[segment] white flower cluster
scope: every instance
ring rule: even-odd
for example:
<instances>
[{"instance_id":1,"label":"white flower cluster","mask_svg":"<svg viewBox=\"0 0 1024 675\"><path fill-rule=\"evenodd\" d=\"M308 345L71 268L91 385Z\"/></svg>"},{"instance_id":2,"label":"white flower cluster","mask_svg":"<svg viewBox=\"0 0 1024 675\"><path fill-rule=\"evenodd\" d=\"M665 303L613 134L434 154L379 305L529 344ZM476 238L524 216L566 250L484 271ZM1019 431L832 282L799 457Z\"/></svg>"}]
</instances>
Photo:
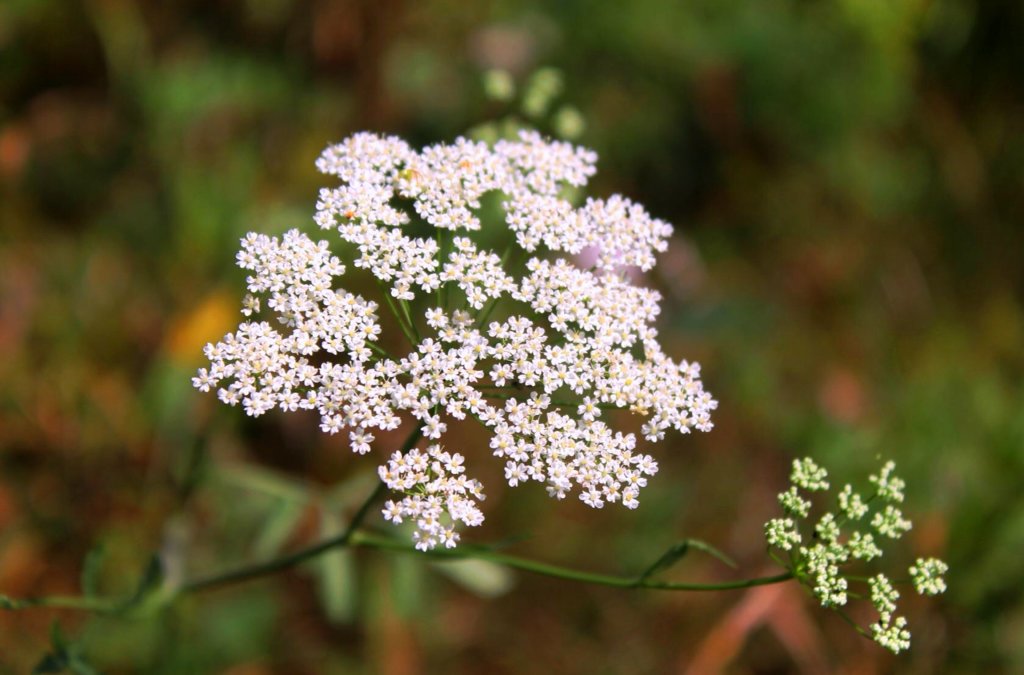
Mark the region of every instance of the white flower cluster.
<instances>
[{"instance_id":1,"label":"white flower cluster","mask_svg":"<svg viewBox=\"0 0 1024 675\"><path fill-rule=\"evenodd\" d=\"M484 500L481 482L466 478L463 455L446 452L438 444L432 444L423 452L413 448L408 453L394 452L387 465L379 467L379 477L392 490L406 495L399 502L389 501L384 506L384 517L397 525L407 519L416 522L415 542L419 550L430 550L440 543L450 547L454 545L458 538L453 526L444 523L445 514L452 522L461 522L469 526L479 525L484 519L474 500Z\"/></svg>"},{"instance_id":2,"label":"white flower cluster","mask_svg":"<svg viewBox=\"0 0 1024 675\"><path fill-rule=\"evenodd\" d=\"M946 584L943 577L948 571L948 566L944 561L934 558L920 559L909 569L915 588L919 594L932 596L944 593L946 589Z\"/></svg>"},{"instance_id":3,"label":"white flower cluster","mask_svg":"<svg viewBox=\"0 0 1024 675\"><path fill-rule=\"evenodd\" d=\"M784 563L798 581L809 587L824 607L839 609L848 603L850 581L860 578L844 575L843 568L856 562L868 562L882 556L883 552L874 535L897 539L912 527L895 504L903 502L905 482L894 475L895 463L887 462L878 474L869 477L876 491L865 500L848 483L838 492L836 512L825 513L813 524L811 543L805 544L806 528L800 525L809 517L812 503L800 493L822 492L829 489L826 470L809 459L794 460L790 488L777 497L786 517L769 520L765 527L766 538L770 547L785 553L788 558ZM905 617L895 616L896 602L900 595L886 575L879 573L869 580L870 599L880 617L866 633L882 646L897 653L910 647L910 635ZM921 595L934 595L945 591L944 575L949 568L940 559L919 559L909 570L915 589ZM870 519L870 529L855 529L844 535L844 528L865 520L876 500L883 503Z\"/></svg>"},{"instance_id":4,"label":"white flower cluster","mask_svg":"<svg viewBox=\"0 0 1024 675\"><path fill-rule=\"evenodd\" d=\"M277 238L250 233L243 241L238 263L251 273L242 312L253 319L205 350L211 365L193 379L200 390L217 389L221 400L256 416L275 408L316 410L326 433L348 430L353 451L369 452L376 430L392 430L414 417L431 446L394 455L380 470L382 481L403 498L387 503L388 520L414 522L418 548L456 545L455 524L477 525L484 519L475 502L483 498L481 484L464 476L462 455L448 453L439 442L453 420L475 419L491 431L490 451L504 462L509 485L538 481L557 499L574 492L592 508L615 502L635 509L640 490L657 470L655 459L638 450L635 435L613 430L605 417L607 409L627 409L645 418L641 432L649 441L661 440L669 429L710 431L716 402L703 390L698 363L674 361L661 350L653 323L659 312L659 294L631 283L627 267L652 268L655 253L665 249L672 227L649 216L641 206L618 196L574 206L568 197L594 174L595 153L525 131L518 139L488 145L463 139L417 151L398 138L361 133L327 149L316 163L320 171L339 177L341 186L321 190L314 222L340 237L339 255L347 255L387 289L383 299L411 344L405 357L393 357L381 342L378 305L338 287L345 268L327 241L316 242L296 230ZM499 197L510 242L528 255L524 275L515 275L494 252L483 249L469 235L478 229L501 225L481 221L481 201L489 192ZM574 258L590 248L598 260L592 269L581 268ZM497 305L501 320L486 320Z\"/></svg>"}]
</instances>

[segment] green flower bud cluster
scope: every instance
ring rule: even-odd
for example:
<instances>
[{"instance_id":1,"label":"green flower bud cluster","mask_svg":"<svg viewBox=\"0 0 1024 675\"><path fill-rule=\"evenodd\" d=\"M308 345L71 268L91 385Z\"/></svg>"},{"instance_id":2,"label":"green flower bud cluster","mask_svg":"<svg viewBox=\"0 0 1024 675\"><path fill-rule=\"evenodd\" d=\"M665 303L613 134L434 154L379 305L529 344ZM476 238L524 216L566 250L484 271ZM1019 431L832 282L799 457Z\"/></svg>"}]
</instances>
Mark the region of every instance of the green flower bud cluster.
<instances>
[{"instance_id":1,"label":"green flower bud cluster","mask_svg":"<svg viewBox=\"0 0 1024 675\"><path fill-rule=\"evenodd\" d=\"M850 574L849 569L853 564L870 562L884 555L880 541L898 539L912 527L911 521L904 516L898 505L904 501L905 481L894 474L895 464L890 461L869 479L874 491L865 499L849 484L844 485L835 497L835 510L813 519L811 494L829 492L828 472L809 458L794 461L790 478L791 486L777 496L785 517L772 519L765 525L765 535L774 559L791 571L796 579L810 590L822 606L842 613L850 598L868 598L880 617L869 629L858 628L861 632L892 652L897 653L909 648L911 635L905 617L895 615L900 594L889 577L881 573L867 579ZM908 569L914 588L920 595L936 595L945 591L946 586L943 576L949 569L943 561L933 558L920 558ZM850 589L852 584L868 585L867 595Z\"/></svg>"}]
</instances>

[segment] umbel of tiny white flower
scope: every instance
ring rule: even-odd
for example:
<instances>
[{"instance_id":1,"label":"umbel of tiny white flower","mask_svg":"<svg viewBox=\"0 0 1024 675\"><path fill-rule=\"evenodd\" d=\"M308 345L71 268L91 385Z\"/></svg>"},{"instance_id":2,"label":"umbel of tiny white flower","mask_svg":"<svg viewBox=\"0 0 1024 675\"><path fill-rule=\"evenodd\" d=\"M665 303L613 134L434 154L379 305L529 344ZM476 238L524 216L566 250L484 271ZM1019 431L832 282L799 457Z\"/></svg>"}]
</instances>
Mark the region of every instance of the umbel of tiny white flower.
<instances>
[{"instance_id":1,"label":"umbel of tiny white flower","mask_svg":"<svg viewBox=\"0 0 1024 675\"><path fill-rule=\"evenodd\" d=\"M651 269L673 229L621 195L574 204L565 195L584 187L595 170L595 153L527 132L491 146L462 138L416 151L399 138L360 132L324 151L316 166L341 184L321 190L313 221L333 238L316 242L296 229L279 238L250 232L243 240L237 263L249 273L240 327L204 351L211 364L198 372L193 385L256 417L273 409L316 411L325 433L347 431L353 452L365 455L377 441L374 431L394 430L411 417L431 444L393 455L378 468L381 479L397 495L383 509L388 521L414 523L416 547L454 546L459 537L456 526L482 523L483 485L465 474L464 457L442 443L452 422L474 419L490 431L489 451L503 463L509 485L537 481L559 500L572 493L595 509L614 502L633 509L657 462L639 449L635 434L616 431L605 417L608 409L628 409L645 417L641 434L649 441L661 440L669 429L710 431L716 402L702 387L699 363L672 360L661 348L653 323L660 311L658 292L633 284L628 268ZM468 234L485 227L507 228L509 243L528 257L523 275L514 274L499 255L478 245ZM383 289L382 297L371 301L340 287L347 269L340 256L373 275ZM392 311L410 346L406 354L394 357L381 345L380 301ZM504 222L481 220L482 198L498 194ZM576 263L585 248L597 261L588 269ZM505 301L501 320L486 320L498 301Z\"/></svg>"},{"instance_id":2,"label":"umbel of tiny white flower","mask_svg":"<svg viewBox=\"0 0 1024 675\"><path fill-rule=\"evenodd\" d=\"M878 473L868 478L875 491L865 499L848 483L838 492L835 511L827 512L815 521L810 520L812 502L802 494L829 490L827 471L809 459L794 460L790 488L777 496L786 517L771 519L764 528L768 545L785 556L772 555L775 559L789 569L798 581L808 587L823 606L841 612L851 596L850 585L861 582L861 577L848 575L845 570L854 563L866 563L881 557L884 552L875 537L897 540L913 526L896 505L904 500L905 481L894 475L895 463L887 462ZM904 617L895 615L900 594L886 574L879 573L867 580L870 600L880 617L868 629L859 629L882 646L896 653L909 648L911 635ZM943 577L949 568L941 559L918 559L909 571L915 590L921 595L934 595L944 592L946 587Z\"/></svg>"}]
</instances>

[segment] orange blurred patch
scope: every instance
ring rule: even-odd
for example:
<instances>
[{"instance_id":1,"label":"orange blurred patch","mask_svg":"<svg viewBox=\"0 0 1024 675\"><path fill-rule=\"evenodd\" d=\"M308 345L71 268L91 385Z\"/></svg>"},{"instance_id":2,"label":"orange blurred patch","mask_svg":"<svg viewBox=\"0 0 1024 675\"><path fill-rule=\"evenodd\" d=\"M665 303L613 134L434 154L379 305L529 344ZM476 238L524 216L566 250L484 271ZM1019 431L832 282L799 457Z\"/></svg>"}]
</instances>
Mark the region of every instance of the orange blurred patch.
<instances>
[{"instance_id":1,"label":"orange blurred patch","mask_svg":"<svg viewBox=\"0 0 1024 675\"><path fill-rule=\"evenodd\" d=\"M851 370L841 367L834 367L827 373L820 386L818 394L819 405L824 412L837 421L852 424L862 419L866 409L866 396L863 384L859 376Z\"/></svg>"},{"instance_id":2,"label":"orange blurred patch","mask_svg":"<svg viewBox=\"0 0 1024 675\"><path fill-rule=\"evenodd\" d=\"M9 125L0 130L0 177L11 178L21 173L29 154L30 146L30 138L23 126Z\"/></svg>"},{"instance_id":3,"label":"orange blurred patch","mask_svg":"<svg viewBox=\"0 0 1024 675\"><path fill-rule=\"evenodd\" d=\"M754 587L746 592L727 614L720 619L704 639L690 663L681 663L678 670L686 675L724 672L737 661L744 646L753 632L764 626L770 629L793 660L794 672L807 673L821 673L828 672L824 641L813 619L809 616L800 591L794 584Z\"/></svg>"},{"instance_id":4,"label":"orange blurred patch","mask_svg":"<svg viewBox=\"0 0 1024 675\"><path fill-rule=\"evenodd\" d=\"M948 549L949 527L946 517L940 513L932 512L921 515L917 515L914 520L913 536L914 540L914 550L923 556L931 555Z\"/></svg>"},{"instance_id":5,"label":"orange blurred patch","mask_svg":"<svg viewBox=\"0 0 1024 675\"><path fill-rule=\"evenodd\" d=\"M16 514L16 506L9 489L5 485L0 485L0 532L10 526Z\"/></svg>"},{"instance_id":6,"label":"orange blurred patch","mask_svg":"<svg viewBox=\"0 0 1024 675\"><path fill-rule=\"evenodd\" d=\"M217 340L237 325L237 302L233 295L221 290L210 294L191 311L184 315L177 317L172 321L162 350L173 360L183 365L190 365L199 361L203 348L208 342Z\"/></svg>"},{"instance_id":7,"label":"orange blurred patch","mask_svg":"<svg viewBox=\"0 0 1024 675\"><path fill-rule=\"evenodd\" d=\"M28 536L16 536L9 541L0 552L0 588L4 589L5 594L13 596L20 596L29 595L38 580L46 569L46 558L42 547L32 538Z\"/></svg>"}]
</instances>

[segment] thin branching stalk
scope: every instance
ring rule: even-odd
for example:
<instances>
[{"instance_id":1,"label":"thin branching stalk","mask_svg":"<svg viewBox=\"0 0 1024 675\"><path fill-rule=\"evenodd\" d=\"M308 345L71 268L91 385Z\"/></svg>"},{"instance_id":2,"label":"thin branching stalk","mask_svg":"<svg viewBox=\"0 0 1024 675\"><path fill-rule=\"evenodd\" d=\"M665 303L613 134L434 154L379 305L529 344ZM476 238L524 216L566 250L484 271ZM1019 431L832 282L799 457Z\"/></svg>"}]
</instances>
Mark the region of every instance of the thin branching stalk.
<instances>
[{"instance_id":1,"label":"thin branching stalk","mask_svg":"<svg viewBox=\"0 0 1024 675\"><path fill-rule=\"evenodd\" d=\"M676 591L716 591L733 590L780 583L793 579L789 572L771 576L716 583L689 583L662 581L630 576L620 576L582 571L500 553L488 549L464 545L454 549L436 548L423 553L399 540L366 532L355 532L349 542L352 546L408 553L450 560L477 559L546 576L599 585L624 588L643 588Z\"/></svg>"},{"instance_id":2,"label":"thin branching stalk","mask_svg":"<svg viewBox=\"0 0 1024 675\"><path fill-rule=\"evenodd\" d=\"M641 588L670 591L726 591L785 582L793 578L791 571L771 576L713 583L688 583L654 580L646 573L636 576L620 576L584 571L505 554L485 547L465 545L455 549L438 548L423 552L395 538L359 530L370 510L387 489L383 482L379 482L359 507L345 531L338 535L277 558L240 567L187 582L173 591L172 598L236 584L282 572L337 548L364 548L423 556L441 560L477 559L536 574L578 582L620 588ZM101 613L115 612L126 606L124 598L77 596L54 596L38 598L16 599L0 597L0 609L17 610L33 608L71 609ZM422 425L418 425L403 444L402 453L410 451L422 438Z\"/></svg>"}]
</instances>

